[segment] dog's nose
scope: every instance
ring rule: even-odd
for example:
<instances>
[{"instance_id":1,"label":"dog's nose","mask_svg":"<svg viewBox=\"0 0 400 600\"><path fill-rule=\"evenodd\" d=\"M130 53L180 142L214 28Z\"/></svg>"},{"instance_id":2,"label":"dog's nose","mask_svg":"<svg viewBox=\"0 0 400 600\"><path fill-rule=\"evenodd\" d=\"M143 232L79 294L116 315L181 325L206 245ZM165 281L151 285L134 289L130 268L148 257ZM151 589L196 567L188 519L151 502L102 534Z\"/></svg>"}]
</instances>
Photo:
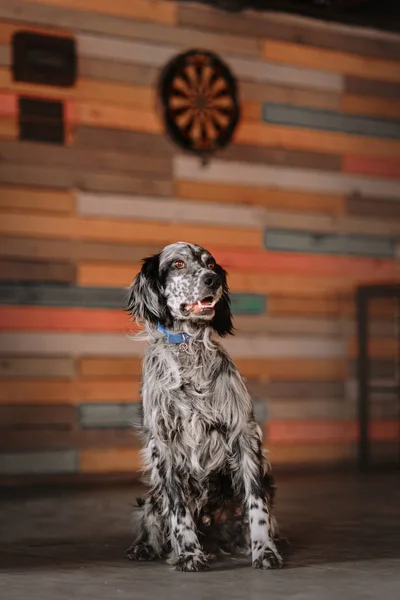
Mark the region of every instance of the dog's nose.
<instances>
[{"instance_id":1,"label":"dog's nose","mask_svg":"<svg viewBox=\"0 0 400 600\"><path fill-rule=\"evenodd\" d=\"M204 285L213 290L217 289L219 287L220 281L219 283L219 278L217 274L213 272L208 272L203 279Z\"/></svg>"}]
</instances>

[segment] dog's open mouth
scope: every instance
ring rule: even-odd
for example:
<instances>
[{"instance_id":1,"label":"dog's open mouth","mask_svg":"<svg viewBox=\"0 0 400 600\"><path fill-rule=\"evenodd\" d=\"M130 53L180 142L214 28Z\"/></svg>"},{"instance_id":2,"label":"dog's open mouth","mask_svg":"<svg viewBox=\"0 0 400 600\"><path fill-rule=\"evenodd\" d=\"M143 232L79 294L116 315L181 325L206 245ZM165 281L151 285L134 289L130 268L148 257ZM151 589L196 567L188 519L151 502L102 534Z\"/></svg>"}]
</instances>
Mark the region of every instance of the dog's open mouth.
<instances>
[{"instance_id":1,"label":"dog's open mouth","mask_svg":"<svg viewBox=\"0 0 400 600\"><path fill-rule=\"evenodd\" d=\"M215 306L217 302L217 299L214 299L212 296L208 296L200 300L193 304L187 304L183 307L187 313L202 314L208 313L213 311Z\"/></svg>"}]
</instances>

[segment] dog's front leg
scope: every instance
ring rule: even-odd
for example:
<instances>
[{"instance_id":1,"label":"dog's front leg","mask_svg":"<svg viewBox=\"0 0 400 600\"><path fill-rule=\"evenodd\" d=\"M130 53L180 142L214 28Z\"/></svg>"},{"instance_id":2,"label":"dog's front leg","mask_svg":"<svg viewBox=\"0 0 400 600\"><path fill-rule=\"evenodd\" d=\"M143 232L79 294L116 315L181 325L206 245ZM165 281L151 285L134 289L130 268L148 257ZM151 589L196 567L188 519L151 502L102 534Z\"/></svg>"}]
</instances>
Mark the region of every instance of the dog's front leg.
<instances>
[{"instance_id":1,"label":"dog's front leg","mask_svg":"<svg viewBox=\"0 0 400 600\"><path fill-rule=\"evenodd\" d=\"M208 565L207 558L203 550L199 541L196 525L185 498L183 490L179 485L177 490L176 481L175 480L173 488L169 488L169 482L166 482L166 490L169 500L170 536L174 556L171 560L178 571L203 571L208 569Z\"/></svg>"},{"instance_id":2,"label":"dog's front leg","mask_svg":"<svg viewBox=\"0 0 400 600\"><path fill-rule=\"evenodd\" d=\"M254 568L263 569L280 568L282 564L282 559L273 540L272 525L272 518L263 485L263 469L261 443L256 427L251 427L249 432L241 435L237 444L234 469L237 488L241 489L248 512L251 542L252 564Z\"/></svg>"}]
</instances>

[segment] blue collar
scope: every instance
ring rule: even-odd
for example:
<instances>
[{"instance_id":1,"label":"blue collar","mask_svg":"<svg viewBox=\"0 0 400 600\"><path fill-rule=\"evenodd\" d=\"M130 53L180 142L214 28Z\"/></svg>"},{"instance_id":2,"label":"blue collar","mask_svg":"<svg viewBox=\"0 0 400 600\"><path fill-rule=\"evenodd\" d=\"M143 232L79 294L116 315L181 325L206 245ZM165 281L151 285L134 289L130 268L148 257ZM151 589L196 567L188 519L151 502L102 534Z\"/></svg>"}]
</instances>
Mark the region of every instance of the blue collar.
<instances>
[{"instance_id":1,"label":"blue collar","mask_svg":"<svg viewBox=\"0 0 400 600\"><path fill-rule=\"evenodd\" d=\"M158 330L166 336L167 340L168 343L175 344L179 344L188 342L193 336L189 334L184 332L174 333L169 332L165 327L160 324L162 323L158 323L157 326Z\"/></svg>"}]
</instances>

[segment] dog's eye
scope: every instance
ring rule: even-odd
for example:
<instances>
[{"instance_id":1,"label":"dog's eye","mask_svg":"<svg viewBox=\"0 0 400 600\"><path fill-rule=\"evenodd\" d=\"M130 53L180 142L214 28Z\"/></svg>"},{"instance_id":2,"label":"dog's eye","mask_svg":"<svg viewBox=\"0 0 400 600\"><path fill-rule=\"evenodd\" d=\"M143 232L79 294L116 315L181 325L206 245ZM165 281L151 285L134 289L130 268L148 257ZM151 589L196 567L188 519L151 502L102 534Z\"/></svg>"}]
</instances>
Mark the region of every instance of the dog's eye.
<instances>
[{"instance_id":1,"label":"dog's eye","mask_svg":"<svg viewBox=\"0 0 400 600\"><path fill-rule=\"evenodd\" d=\"M207 263L207 268L210 269L214 269L215 267L215 263L212 261L211 261Z\"/></svg>"},{"instance_id":2,"label":"dog's eye","mask_svg":"<svg viewBox=\"0 0 400 600\"><path fill-rule=\"evenodd\" d=\"M178 269L182 269L185 268L185 264L183 260L178 260L174 262L174 267Z\"/></svg>"}]
</instances>

